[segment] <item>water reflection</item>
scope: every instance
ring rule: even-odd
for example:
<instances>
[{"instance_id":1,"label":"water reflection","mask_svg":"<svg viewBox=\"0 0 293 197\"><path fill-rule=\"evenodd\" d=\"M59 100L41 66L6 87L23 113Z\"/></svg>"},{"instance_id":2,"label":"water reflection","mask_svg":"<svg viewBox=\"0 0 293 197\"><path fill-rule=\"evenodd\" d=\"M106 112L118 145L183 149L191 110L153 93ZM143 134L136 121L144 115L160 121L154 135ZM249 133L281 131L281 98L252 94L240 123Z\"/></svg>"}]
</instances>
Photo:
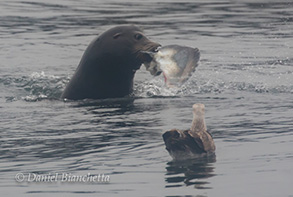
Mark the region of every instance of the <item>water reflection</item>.
<instances>
[{"instance_id":1,"label":"water reflection","mask_svg":"<svg viewBox=\"0 0 293 197\"><path fill-rule=\"evenodd\" d=\"M166 188L173 187L180 187L185 185L188 186L192 185L197 189L209 189L213 188L207 185L210 183L206 180L209 178L215 176L214 171L214 163L216 162L216 158L215 154L195 159L194 160L176 161L168 162L166 168L167 172L165 176L166 186L165 185Z\"/></svg>"},{"instance_id":2,"label":"water reflection","mask_svg":"<svg viewBox=\"0 0 293 197\"><path fill-rule=\"evenodd\" d=\"M47 127L42 124L38 127L30 127L34 122L28 122L26 115L23 120L28 126L22 128L24 132L18 132L11 138L6 139L5 143L1 144L0 159L4 159L15 158L16 154L20 160L32 157L52 159L57 158L62 158L81 157L90 154L107 154L110 150L109 159L120 156L122 150L127 149L129 152L138 146L148 145L152 142L161 140L160 133L157 128L161 126L160 111L166 108L162 101L138 99L134 104L134 98L124 98L120 99L96 100L88 100L69 102L64 102L65 108L61 104L53 110L54 112L47 111L46 116L38 117L39 122L44 122L50 120L55 120L50 123L50 127ZM55 115L58 110L66 110L67 116L65 120L62 113ZM35 109L43 104L35 102ZM63 123L59 124L58 119ZM62 128L58 125L65 125ZM155 146L155 144L148 146L150 147ZM37 112L40 114L44 112Z\"/></svg>"}]
</instances>

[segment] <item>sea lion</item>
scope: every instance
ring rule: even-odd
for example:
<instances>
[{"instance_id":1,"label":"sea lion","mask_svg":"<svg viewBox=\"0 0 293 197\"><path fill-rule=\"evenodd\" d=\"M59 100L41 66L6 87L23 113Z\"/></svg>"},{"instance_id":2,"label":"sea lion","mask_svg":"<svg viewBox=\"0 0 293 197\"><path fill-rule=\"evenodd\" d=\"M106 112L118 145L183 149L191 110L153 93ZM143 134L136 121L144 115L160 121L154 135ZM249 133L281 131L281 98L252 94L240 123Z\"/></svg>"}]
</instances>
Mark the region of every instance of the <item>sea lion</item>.
<instances>
[{"instance_id":1,"label":"sea lion","mask_svg":"<svg viewBox=\"0 0 293 197\"><path fill-rule=\"evenodd\" d=\"M143 62L149 62L153 59L149 55L141 52L142 51L146 51L155 52L160 45L160 44L150 41L142 32L138 27L132 25L130 26L120 26L112 28L102 34L91 42L84 53L77 69L74 75L65 89L61 97L72 100L85 99L99 99L123 97L130 94L133 88L133 80L136 70L138 70Z\"/></svg>"},{"instance_id":2,"label":"sea lion","mask_svg":"<svg viewBox=\"0 0 293 197\"><path fill-rule=\"evenodd\" d=\"M215 145L213 139L211 135L207 130L205 122L204 114L205 114L204 110L205 108L204 104L193 104L193 119L191 129L183 131L177 129L173 129L164 133L163 137L167 150L173 159L177 160L186 159L191 157L195 157L199 155L205 154L209 154L214 153L215 149Z\"/></svg>"}]
</instances>

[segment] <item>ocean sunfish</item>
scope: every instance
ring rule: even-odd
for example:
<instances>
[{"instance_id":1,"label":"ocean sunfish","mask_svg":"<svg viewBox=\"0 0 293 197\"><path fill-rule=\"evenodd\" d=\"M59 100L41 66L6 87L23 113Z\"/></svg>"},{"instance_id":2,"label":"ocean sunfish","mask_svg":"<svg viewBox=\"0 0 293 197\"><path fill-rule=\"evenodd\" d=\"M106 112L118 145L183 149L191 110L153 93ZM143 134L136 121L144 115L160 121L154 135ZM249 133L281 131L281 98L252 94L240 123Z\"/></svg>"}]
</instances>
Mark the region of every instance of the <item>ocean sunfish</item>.
<instances>
[{"instance_id":1,"label":"ocean sunfish","mask_svg":"<svg viewBox=\"0 0 293 197\"><path fill-rule=\"evenodd\" d=\"M165 143L167 150L171 156L175 160L182 160L191 158L199 156L213 154L215 150L215 145L213 139L211 135L207 130L204 116L205 112L205 108L204 104L193 104L193 119L192 124L190 129L182 131L177 129L173 129L169 131L166 131L163 135L163 139Z\"/></svg>"},{"instance_id":2,"label":"ocean sunfish","mask_svg":"<svg viewBox=\"0 0 293 197\"><path fill-rule=\"evenodd\" d=\"M157 76L163 72L164 78L165 78L165 82L168 87L177 87L182 85L186 81L187 81L194 71L198 64L199 59L200 55L199 49L184 46L176 45L168 45L160 48L155 52L146 52L153 58L151 62L145 62L144 64L146 68L152 75Z\"/></svg>"}]
</instances>

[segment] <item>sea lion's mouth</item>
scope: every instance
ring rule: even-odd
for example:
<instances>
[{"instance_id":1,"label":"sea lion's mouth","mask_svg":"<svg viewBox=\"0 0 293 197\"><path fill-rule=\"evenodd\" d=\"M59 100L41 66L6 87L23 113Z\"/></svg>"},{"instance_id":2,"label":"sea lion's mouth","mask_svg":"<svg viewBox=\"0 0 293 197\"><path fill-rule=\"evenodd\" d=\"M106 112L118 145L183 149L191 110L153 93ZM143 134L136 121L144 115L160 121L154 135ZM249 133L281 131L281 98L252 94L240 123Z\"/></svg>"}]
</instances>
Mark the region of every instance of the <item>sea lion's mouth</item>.
<instances>
[{"instance_id":1,"label":"sea lion's mouth","mask_svg":"<svg viewBox=\"0 0 293 197\"><path fill-rule=\"evenodd\" d=\"M158 46L156 47L151 51L154 52L156 52L154 53L158 52L161 47L162 46Z\"/></svg>"},{"instance_id":2,"label":"sea lion's mouth","mask_svg":"<svg viewBox=\"0 0 293 197\"><path fill-rule=\"evenodd\" d=\"M163 71L159 68L161 67L157 65L159 64L154 60L150 61L152 62L144 62L144 64L146 68L146 70L150 72L151 74L151 75L155 76L159 76Z\"/></svg>"},{"instance_id":3,"label":"sea lion's mouth","mask_svg":"<svg viewBox=\"0 0 293 197\"><path fill-rule=\"evenodd\" d=\"M152 61L153 59L152 55L150 54L154 53L157 53L159 50L161 46L162 45L156 44L152 44L147 46L146 46L142 49L138 51L137 52L137 58L143 63L148 62L148 63Z\"/></svg>"},{"instance_id":4,"label":"sea lion's mouth","mask_svg":"<svg viewBox=\"0 0 293 197\"><path fill-rule=\"evenodd\" d=\"M160 44L152 42L147 43L149 44L142 46L144 47L138 48L134 51L134 52L136 59L137 64L136 65L132 70L135 74L136 70L140 69L141 65L145 63L148 63L152 62L153 58L154 57L150 54L154 54L158 52L158 51L161 46Z\"/></svg>"},{"instance_id":5,"label":"sea lion's mouth","mask_svg":"<svg viewBox=\"0 0 293 197\"><path fill-rule=\"evenodd\" d=\"M162 72L162 71L158 65L158 63L155 58L156 55L159 51L161 47L162 46L157 46L148 51L140 51L144 54L145 58L145 61L143 63L148 71L154 76L159 76Z\"/></svg>"}]
</instances>

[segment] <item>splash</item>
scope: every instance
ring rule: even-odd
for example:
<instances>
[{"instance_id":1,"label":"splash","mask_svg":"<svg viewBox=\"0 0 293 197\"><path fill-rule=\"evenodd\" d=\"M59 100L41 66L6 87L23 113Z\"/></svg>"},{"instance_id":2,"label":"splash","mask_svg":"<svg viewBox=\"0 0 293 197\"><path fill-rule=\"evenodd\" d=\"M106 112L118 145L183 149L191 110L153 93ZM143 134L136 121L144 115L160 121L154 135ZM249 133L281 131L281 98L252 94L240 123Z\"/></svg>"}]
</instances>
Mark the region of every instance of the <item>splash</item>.
<instances>
[{"instance_id":1,"label":"splash","mask_svg":"<svg viewBox=\"0 0 293 197\"><path fill-rule=\"evenodd\" d=\"M4 84L6 87L19 90L12 96L6 96L6 101L15 101L20 99L25 101L32 102L47 99L59 99L65 86L69 79L68 77L62 76L58 76L46 74L42 71L43 72L33 72L31 75L18 77L5 76L1 78L0 82Z\"/></svg>"},{"instance_id":2,"label":"splash","mask_svg":"<svg viewBox=\"0 0 293 197\"><path fill-rule=\"evenodd\" d=\"M290 61L267 62L263 62L256 64L247 64L213 65L203 61L201 64L192 76L182 86L169 88L165 85L164 78L161 76L155 77L149 80L137 82L134 86L134 90L133 97L141 97L145 98L152 97L175 97L190 96L200 94L220 94L228 92L252 92L262 94L273 94L286 93L293 94L292 67L293 60L291 58ZM0 84L2 87L2 97L6 99L7 102L11 102L21 100L32 102L49 99L50 100L58 100L70 78L64 75L51 75L44 72L34 72L27 76L18 76L4 75L0 76Z\"/></svg>"},{"instance_id":3,"label":"splash","mask_svg":"<svg viewBox=\"0 0 293 197\"><path fill-rule=\"evenodd\" d=\"M169 88L165 86L165 84L164 80L157 78L152 79L152 80L144 82L137 84L135 84L134 91L134 96L137 97L171 97L178 96L178 89L180 88Z\"/></svg>"},{"instance_id":4,"label":"splash","mask_svg":"<svg viewBox=\"0 0 293 197\"><path fill-rule=\"evenodd\" d=\"M156 77L149 81L136 84L134 94L139 97L158 97L189 96L197 94L208 94L206 93L220 94L228 92L252 92L262 94L266 94L293 93L292 62L284 65L284 61L273 62L263 62L252 64L244 64L210 65L206 62L202 63L192 76L182 86L174 88L169 88L166 86L162 77Z\"/></svg>"}]
</instances>

